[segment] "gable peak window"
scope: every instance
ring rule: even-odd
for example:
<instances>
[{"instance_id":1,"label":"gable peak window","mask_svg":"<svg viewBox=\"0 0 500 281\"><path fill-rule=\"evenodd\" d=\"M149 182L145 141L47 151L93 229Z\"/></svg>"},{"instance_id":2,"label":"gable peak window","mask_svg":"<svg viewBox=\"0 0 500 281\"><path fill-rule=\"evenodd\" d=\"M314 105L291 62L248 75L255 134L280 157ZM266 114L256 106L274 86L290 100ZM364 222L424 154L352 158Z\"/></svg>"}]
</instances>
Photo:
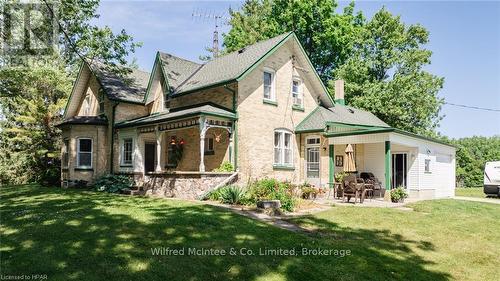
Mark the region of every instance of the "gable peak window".
<instances>
[{"instance_id":1,"label":"gable peak window","mask_svg":"<svg viewBox=\"0 0 500 281\"><path fill-rule=\"evenodd\" d=\"M293 105L295 106L302 107L303 105L303 101L302 84L301 80L298 78L293 78L292 83L292 87L291 91L292 93Z\"/></svg>"},{"instance_id":2,"label":"gable peak window","mask_svg":"<svg viewBox=\"0 0 500 281\"><path fill-rule=\"evenodd\" d=\"M276 100L274 87L275 73L272 69L266 68L264 68L263 75L263 88L264 90L263 97L265 100L269 100L274 101Z\"/></svg>"},{"instance_id":3,"label":"gable peak window","mask_svg":"<svg viewBox=\"0 0 500 281\"><path fill-rule=\"evenodd\" d=\"M92 168L92 157L93 159L92 150L93 150L92 145L93 143L91 138L78 138L77 141L77 167L80 168Z\"/></svg>"},{"instance_id":4,"label":"gable peak window","mask_svg":"<svg viewBox=\"0 0 500 281\"><path fill-rule=\"evenodd\" d=\"M292 134L290 131L282 129L278 129L274 131L274 165L283 166L293 166L293 155Z\"/></svg>"}]
</instances>

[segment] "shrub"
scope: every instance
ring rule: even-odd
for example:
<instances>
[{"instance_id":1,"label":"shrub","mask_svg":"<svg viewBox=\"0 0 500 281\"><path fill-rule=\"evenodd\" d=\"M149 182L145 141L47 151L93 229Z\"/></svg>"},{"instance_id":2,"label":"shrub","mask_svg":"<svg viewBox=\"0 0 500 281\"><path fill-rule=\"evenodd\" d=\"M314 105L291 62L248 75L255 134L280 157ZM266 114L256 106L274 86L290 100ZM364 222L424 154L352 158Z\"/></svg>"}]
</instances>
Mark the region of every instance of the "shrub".
<instances>
[{"instance_id":1,"label":"shrub","mask_svg":"<svg viewBox=\"0 0 500 281\"><path fill-rule=\"evenodd\" d=\"M95 189L98 191L102 191L110 193L119 193L123 191L125 189L132 187L133 183L133 182L129 177L122 175L116 175L108 174L102 176L98 179L96 181L94 185Z\"/></svg>"},{"instance_id":2,"label":"shrub","mask_svg":"<svg viewBox=\"0 0 500 281\"><path fill-rule=\"evenodd\" d=\"M400 186L396 188L391 190L390 194L391 196L391 201L394 202L400 202L404 200L404 199L408 197L408 195L406 192L403 187Z\"/></svg>"},{"instance_id":3,"label":"shrub","mask_svg":"<svg viewBox=\"0 0 500 281\"><path fill-rule=\"evenodd\" d=\"M224 186L211 192L210 193L207 197L211 200L221 201L222 203L229 204L241 204L244 196L245 196L245 191L237 186L230 185L228 186Z\"/></svg>"},{"instance_id":4,"label":"shrub","mask_svg":"<svg viewBox=\"0 0 500 281\"><path fill-rule=\"evenodd\" d=\"M315 198L317 196L318 192L318 190L313 187L309 186L303 186L301 187L302 191L302 196L300 196L304 199Z\"/></svg>"},{"instance_id":5,"label":"shrub","mask_svg":"<svg viewBox=\"0 0 500 281\"><path fill-rule=\"evenodd\" d=\"M220 166L212 171L216 172L229 172L234 171L234 168L232 164L228 161L223 161Z\"/></svg>"},{"instance_id":6,"label":"shrub","mask_svg":"<svg viewBox=\"0 0 500 281\"><path fill-rule=\"evenodd\" d=\"M288 182L280 182L275 179L266 178L254 182L249 186L248 193L248 202L253 204L260 200L281 200L281 209L288 211L293 211L296 204L296 199L293 195L293 186Z\"/></svg>"}]
</instances>

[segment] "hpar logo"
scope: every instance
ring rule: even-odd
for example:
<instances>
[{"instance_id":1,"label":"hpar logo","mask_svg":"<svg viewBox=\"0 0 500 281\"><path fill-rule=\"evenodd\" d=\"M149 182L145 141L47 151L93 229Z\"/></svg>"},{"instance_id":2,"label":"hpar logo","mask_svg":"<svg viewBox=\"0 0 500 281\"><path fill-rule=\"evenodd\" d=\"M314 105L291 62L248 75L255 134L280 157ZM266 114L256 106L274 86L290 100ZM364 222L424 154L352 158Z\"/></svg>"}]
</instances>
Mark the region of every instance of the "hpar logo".
<instances>
[{"instance_id":1,"label":"hpar logo","mask_svg":"<svg viewBox=\"0 0 500 281\"><path fill-rule=\"evenodd\" d=\"M56 17L57 13L57 4L48 2L7 2L0 0L1 9L0 22L0 38L2 62L5 64L14 64L28 58L33 59L52 54L57 49L58 31L58 26Z\"/></svg>"}]
</instances>

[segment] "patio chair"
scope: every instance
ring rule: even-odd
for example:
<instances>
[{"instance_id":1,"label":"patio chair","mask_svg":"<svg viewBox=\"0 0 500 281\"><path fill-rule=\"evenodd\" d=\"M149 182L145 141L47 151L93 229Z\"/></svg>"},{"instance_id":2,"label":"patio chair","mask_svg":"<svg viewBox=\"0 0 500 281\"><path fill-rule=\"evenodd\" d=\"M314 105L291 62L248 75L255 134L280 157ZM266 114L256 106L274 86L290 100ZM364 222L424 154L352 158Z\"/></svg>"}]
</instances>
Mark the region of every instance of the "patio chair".
<instances>
[{"instance_id":1,"label":"patio chair","mask_svg":"<svg viewBox=\"0 0 500 281\"><path fill-rule=\"evenodd\" d=\"M373 192L372 190L373 195L371 196L374 196L376 192L378 193L379 197L382 197L383 196L383 192L385 192L385 189L382 188L382 183L375 177L373 173L369 172L364 172L360 174L360 177L364 179L366 183L373 185Z\"/></svg>"},{"instance_id":2,"label":"patio chair","mask_svg":"<svg viewBox=\"0 0 500 281\"><path fill-rule=\"evenodd\" d=\"M365 195L365 193L364 180L360 178L356 178L355 175L350 175L344 179L344 186L342 200L344 203L347 196L347 202L349 202L351 197L354 197L354 205L356 202L357 198L359 198L361 204L363 202Z\"/></svg>"}]
</instances>

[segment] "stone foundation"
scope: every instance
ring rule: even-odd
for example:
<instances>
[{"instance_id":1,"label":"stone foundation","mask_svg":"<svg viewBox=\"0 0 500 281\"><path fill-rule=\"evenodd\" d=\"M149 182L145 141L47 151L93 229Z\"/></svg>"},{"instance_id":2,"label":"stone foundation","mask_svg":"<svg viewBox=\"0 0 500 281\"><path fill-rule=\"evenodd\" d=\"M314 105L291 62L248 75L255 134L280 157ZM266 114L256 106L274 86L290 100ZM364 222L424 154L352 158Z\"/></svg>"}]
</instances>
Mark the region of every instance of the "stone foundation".
<instances>
[{"instance_id":1,"label":"stone foundation","mask_svg":"<svg viewBox=\"0 0 500 281\"><path fill-rule=\"evenodd\" d=\"M209 172L202 173L198 172L172 172L170 173L157 173L144 176L141 189L146 191L146 195L151 196L188 199L199 199L209 191L221 184L233 174L232 172L227 173ZM238 179L236 176L234 180Z\"/></svg>"}]
</instances>

